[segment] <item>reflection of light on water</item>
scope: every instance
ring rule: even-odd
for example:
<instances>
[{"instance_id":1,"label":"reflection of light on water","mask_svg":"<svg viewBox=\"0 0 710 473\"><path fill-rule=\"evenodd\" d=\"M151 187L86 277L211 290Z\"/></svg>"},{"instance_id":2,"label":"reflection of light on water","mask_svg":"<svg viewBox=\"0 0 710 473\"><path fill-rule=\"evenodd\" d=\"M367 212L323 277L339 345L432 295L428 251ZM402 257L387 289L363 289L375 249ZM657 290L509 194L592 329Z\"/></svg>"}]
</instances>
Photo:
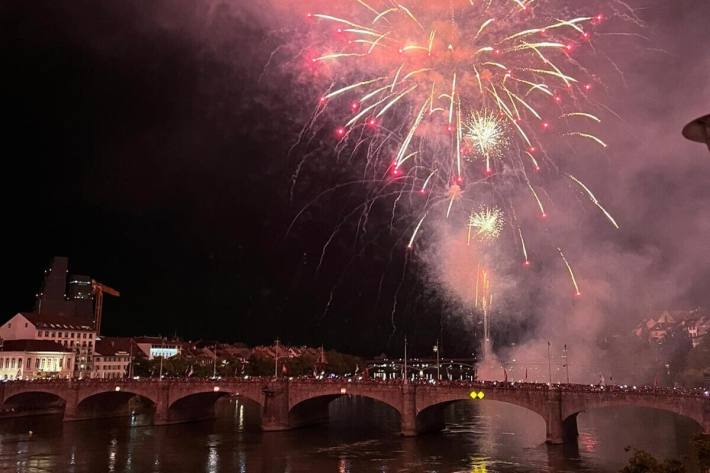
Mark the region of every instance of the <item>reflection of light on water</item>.
<instances>
[{"instance_id":1,"label":"reflection of light on water","mask_svg":"<svg viewBox=\"0 0 710 473\"><path fill-rule=\"evenodd\" d=\"M474 460L471 467L471 473L486 473L488 472L487 468L487 464L485 460L479 459L478 460Z\"/></svg>"},{"instance_id":2,"label":"reflection of light on water","mask_svg":"<svg viewBox=\"0 0 710 473\"><path fill-rule=\"evenodd\" d=\"M340 457L339 462L338 469L338 473L349 473L350 471L350 463L348 459Z\"/></svg>"},{"instance_id":3,"label":"reflection of light on water","mask_svg":"<svg viewBox=\"0 0 710 473\"><path fill-rule=\"evenodd\" d=\"M239 459L239 472L242 473L246 473L246 461L245 452L242 450L240 450L238 455Z\"/></svg>"},{"instance_id":4,"label":"reflection of light on water","mask_svg":"<svg viewBox=\"0 0 710 473\"><path fill-rule=\"evenodd\" d=\"M208 451L207 468L207 473L215 473L218 471L219 461L219 454L217 449L218 443L217 437L211 434L208 443L209 453Z\"/></svg>"},{"instance_id":5,"label":"reflection of light on water","mask_svg":"<svg viewBox=\"0 0 710 473\"><path fill-rule=\"evenodd\" d=\"M113 438L110 443L109 449L108 462L108 471L110 472L115 471L118 440L115 438Z\"/></svg>"},{"instance_id":6,"label":"reflection of light on water","mask_svg":"<svg viewBox=\"0 0 710 473\"><path fill-rule=\"evenodd\" d=\"M243 404L239 406L238 413L238 430L243 432L244 428L244 406Z\"/></svg>"},{"instance_id":7,"label":"reflection of light on water","mask_svg":"<svg viewBox=\"0 0 710 473\"><path fill-rule=\"evenodd\" d=\"M597 450L599 443L596 437L592 433L588 432L580 432L578 439L579 444L582 450L588 453L593 453Z\"/></svg>"}]
</instances>

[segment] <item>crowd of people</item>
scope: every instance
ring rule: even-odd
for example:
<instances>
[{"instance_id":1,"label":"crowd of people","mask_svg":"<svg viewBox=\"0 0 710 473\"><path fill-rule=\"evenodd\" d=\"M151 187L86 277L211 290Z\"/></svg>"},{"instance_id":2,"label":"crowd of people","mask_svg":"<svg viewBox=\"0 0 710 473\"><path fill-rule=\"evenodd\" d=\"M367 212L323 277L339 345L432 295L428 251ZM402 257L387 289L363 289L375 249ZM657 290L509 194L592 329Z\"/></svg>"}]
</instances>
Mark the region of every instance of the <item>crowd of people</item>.
<instances>
[{"instance_id":1,"label":"crowd of people","mask_svg":"<svg viewBox=\"0 0 710 473\"><path fill-rule=\"evenodd\" d=\"M675 387L647 385L626 385L551 383L479 380L439 380L415 379L408 380L408 384L418 386L438 386L488 390L493 389L543 391L555 390L565 392L592 393L608 392L613 393L646 394L669 396L710 397L710 388L673 386ZM243 383L266 383L274 381L275 377L261 377L243 376L231 378L167 377L160 378L154 377L135 377L131 379L103 379L89 378L68 380L59 378L43 379L37 379L29 381L4 381L8 383L35 383L48 384L75 383L116 384L121 382L140 383L156 382L160 380L173 382L190 383L238 382ZM301 377L282 377L277 379L301 383L324 384L339 384L348 383L378 385L402 385L402 378L384 380L360 376L305 376Z\"/></svg>"}]
</instances>

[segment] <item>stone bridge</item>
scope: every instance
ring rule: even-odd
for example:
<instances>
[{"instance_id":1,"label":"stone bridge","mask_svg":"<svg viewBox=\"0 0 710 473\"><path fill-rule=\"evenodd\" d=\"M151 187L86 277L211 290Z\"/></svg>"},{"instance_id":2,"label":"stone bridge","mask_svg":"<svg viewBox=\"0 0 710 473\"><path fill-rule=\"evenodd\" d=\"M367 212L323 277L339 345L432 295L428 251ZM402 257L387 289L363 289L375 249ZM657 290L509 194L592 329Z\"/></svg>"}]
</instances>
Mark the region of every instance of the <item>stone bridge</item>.
<instances>
[{"instance_id":1,"label":"stone bridge","mask_svg":"<svg viewBox=\"0 0 710 473\"><path fill-rule=\"evenodd\" d=\"M694 420L706 433L710 433L710 397L702 393L688 394L672 390L632 389L616 387L596 388L580 385L548 385L517 383L455 383L423 384L383 383L369 381L349 382L345 380L323 381L308 379L280 380L257 378L247 380L237 378L213 380L183 379L31 381L14 381L0 384L0 409L30 412L47 407L63 408L64 419L68 421L129 415L129 400L138 400L154 411L153 422L158 425L190 421L213 417L215 401L223 397L235 396L257 404L261 413L262 429L268 431L290 429L327 420L329 403L340 396L361 396L384 403L399 413L402 435L410 436L443 428L443 410L454 401L471 400L471 392L483 392L485 400L494 400L523 407L539 414L545 421L547 442L560 443L576 438L577 431L576 418L579 413L591 409L619 406L635 406L666 410Z\"/></svg>"}]
</instances>

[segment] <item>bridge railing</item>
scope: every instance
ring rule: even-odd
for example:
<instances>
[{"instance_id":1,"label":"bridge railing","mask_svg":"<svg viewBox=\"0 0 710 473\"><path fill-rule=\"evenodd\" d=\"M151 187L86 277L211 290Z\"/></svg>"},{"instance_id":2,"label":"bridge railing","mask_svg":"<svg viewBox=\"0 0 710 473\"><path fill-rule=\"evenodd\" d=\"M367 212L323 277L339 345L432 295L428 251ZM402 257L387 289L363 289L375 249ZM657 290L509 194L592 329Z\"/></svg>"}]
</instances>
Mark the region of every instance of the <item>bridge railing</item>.
<instances>
[{"instance_id":1,"label":"bridge railing","mask_svg":"<svg viewBox=\"0 0 710 473\"><path fill-rule=\"evenodd\" d=\"M572 393L617 393L674 397L696 397L710 399L710 390L706 388L697 388L661 387L645 385L630 386L626 385L554 384L489 381L452 381L444 380L436 382L419 380L407 383L412 386L469 388L483 390L488 389L526 391L556 391ZM375 386L403 386L402 380L381 380L362 378L344 378L340 377L319 379L311 377L283 378L276 380L272 377L253 377L204 378L189 377L137 378L104 379L96 378L74 379L8 380L2 383L10 385L89 385L103 385L148 384L161 382L193 384L245 383L264 384L276 381L303 384L327 385L348 383L349 384Z\"/></svg>"}]
</instances>

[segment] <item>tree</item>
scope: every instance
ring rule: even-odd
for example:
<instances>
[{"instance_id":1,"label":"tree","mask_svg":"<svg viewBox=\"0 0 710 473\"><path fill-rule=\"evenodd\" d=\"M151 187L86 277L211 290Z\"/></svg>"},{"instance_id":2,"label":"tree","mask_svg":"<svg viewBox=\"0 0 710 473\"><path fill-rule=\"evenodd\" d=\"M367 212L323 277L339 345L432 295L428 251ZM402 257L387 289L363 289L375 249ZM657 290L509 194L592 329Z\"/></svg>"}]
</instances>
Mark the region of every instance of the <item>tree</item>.
<instances>
[{"instance_id":1,"label":"tree","mask_svg":"<svg viewBox=\"0 0 710 473\"><path fill-rule=\"evenodd\" d=\"M698 464L701 472L706 472L710 471L710 435L706 434L699 434L690 441L696 456L697 454Z\"/></svg>"},{"instance_id":2,"label":"tree","mask_svg":"<svg viewBox=\"0 0 710 473\"><path fill-rule=\"evenodd\" d=\"M686 358L684 368L679 377L681 381L688 386L702 387L704 384L704 375L707 370L710 370L710 337L706 336L701 343L689 351Z\"/></svg>"},{"instance_id":3,"label":"tree","mask_svg":"<svg viewBox=\"0 0 710 473\"><path fill-rule=\"evenodd\" d=\"M676 460L667 460L660 462L653 456L649 453L642 450L633 449L633 453L627 465L619 471L622 473L686 473L686 469L680 461ZM627 447L626 451L631 450Z\"/></svg>"}]
</instances>

